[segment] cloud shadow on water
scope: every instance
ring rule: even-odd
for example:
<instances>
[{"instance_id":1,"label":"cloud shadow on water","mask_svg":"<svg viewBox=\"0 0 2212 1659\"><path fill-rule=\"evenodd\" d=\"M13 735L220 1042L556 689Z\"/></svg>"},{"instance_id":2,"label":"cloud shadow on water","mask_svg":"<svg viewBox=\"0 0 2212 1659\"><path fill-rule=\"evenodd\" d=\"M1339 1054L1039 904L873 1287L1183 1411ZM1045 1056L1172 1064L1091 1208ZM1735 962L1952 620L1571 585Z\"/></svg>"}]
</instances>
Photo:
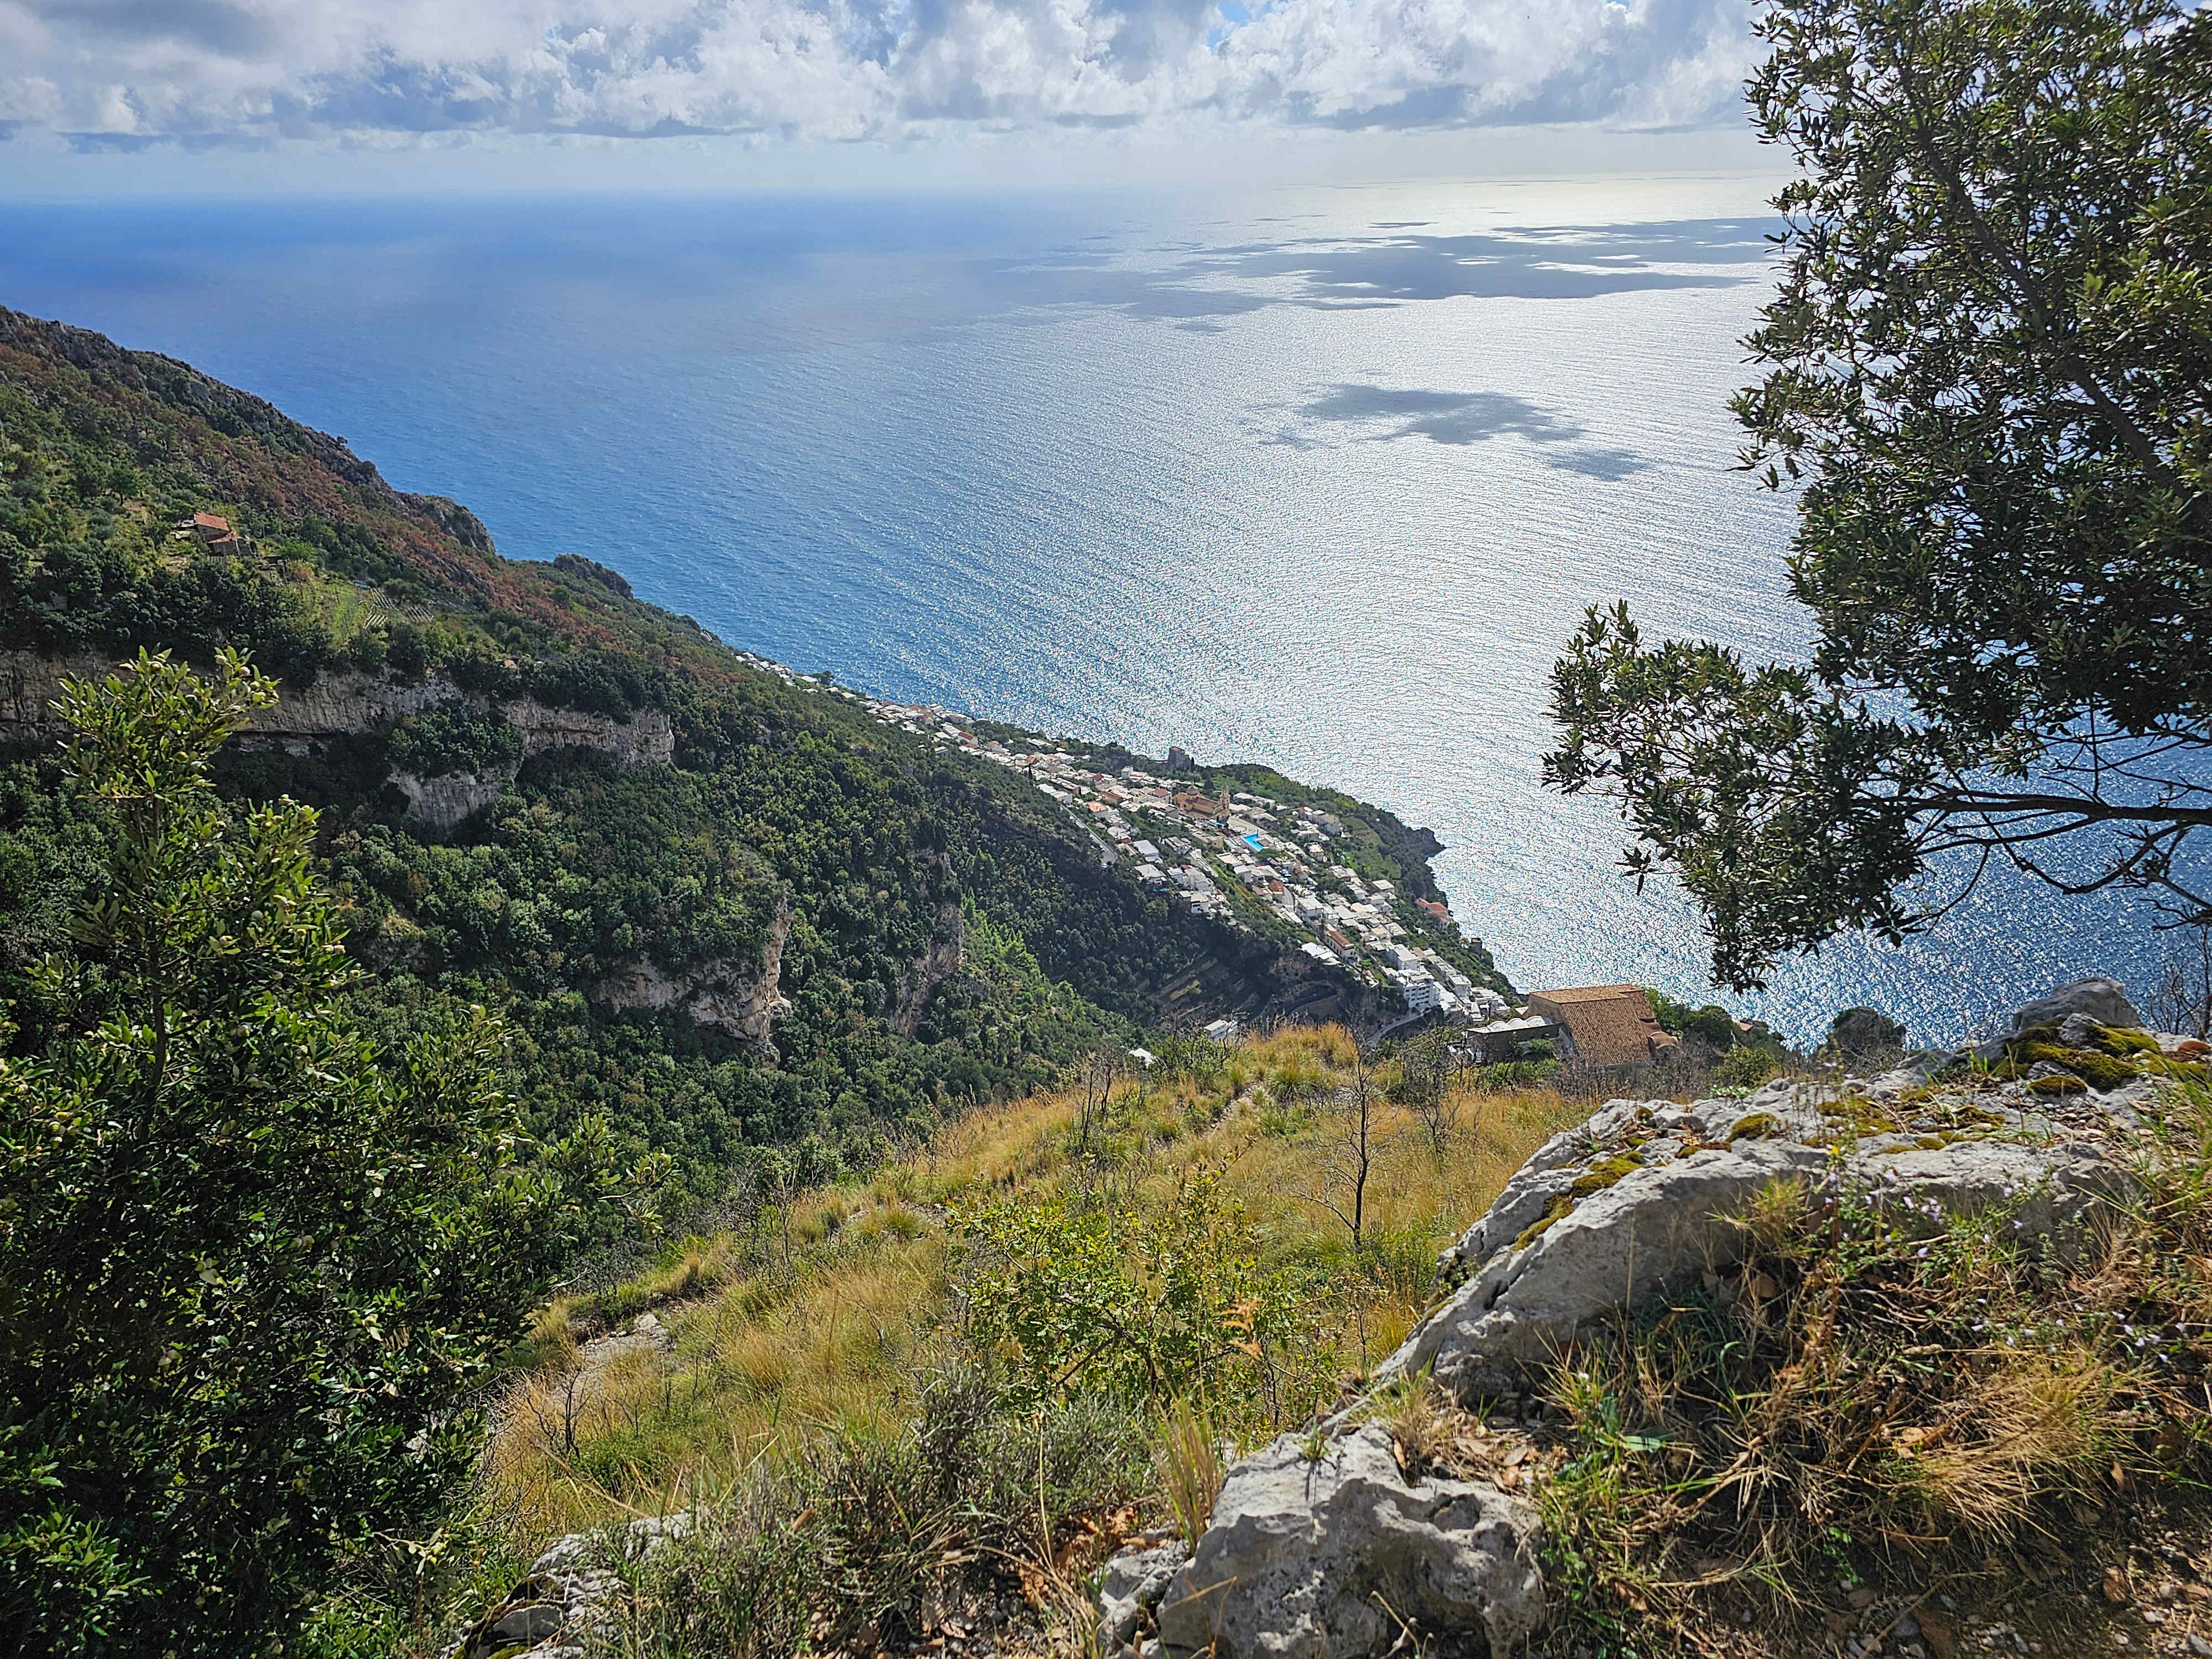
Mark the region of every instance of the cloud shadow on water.
<instances>
[{"instance_id":1,"label":"cloud shadow on water","mask_svg":"<svg viewBox=\"0 0 2212 1659\"><path fill-rule=\"evenodd\" d=\"M1295 413L1307 422L1354 427L1389 426L1364 441L1382 441L1407 437L1425 437L1442 445L1471 446L1504 436L1517 436L1534 447L1545 465L1613 482L1650 468L1655 461L1629 450L1586 442L1587 432L1580 424L1520 398L1499 392L1469 392L1340 383L1300 405ZM1278 441L1297 441L1288 434Z\"/></svg>"},{"instance_id":2,"label":"cloud shadow on water","mask_svg":"<svg viewBox=\"0 0 2212 1659\"><path fill-rule=\"evenodd\" d=\"M1455 236L1409 234L1396 225L1376 227L1394 234L1364 238L1252 242L1189 253L1165 265L1140 270L1081 251L1041 261L989 262L985 283L1019 303L1047 307L1087 306L1176 323L1201 316L1229 316L1281 305L1328 310L1386 307L1458 297L1583 299L1638 290L1725 288L1762 279L1771 250L1765 222L1732 219L1503 232Z\"/></svg>"}]
</instances>

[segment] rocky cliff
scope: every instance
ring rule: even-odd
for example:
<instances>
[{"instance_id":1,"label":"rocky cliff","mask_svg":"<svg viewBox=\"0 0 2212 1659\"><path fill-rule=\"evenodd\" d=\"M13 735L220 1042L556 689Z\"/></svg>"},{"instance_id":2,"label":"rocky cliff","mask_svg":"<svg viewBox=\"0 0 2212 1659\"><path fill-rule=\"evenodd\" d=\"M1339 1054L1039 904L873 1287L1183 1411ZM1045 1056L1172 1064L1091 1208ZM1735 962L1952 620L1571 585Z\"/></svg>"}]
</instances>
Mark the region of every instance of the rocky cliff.
<instances>
[{"instance_id":1,"label":"rocky cliff","mask_svg":"<svg viewBox=\"0 0 2212 1659\"><path fill-rule=\"evenodd\" d=\"M670 969L641 955L617 965L593 990L594 1000L614 1010L679 1013L694 1024L738 1041L758 1061L773 1066L780 1057L770 1036L774 1020L791 1009L780 990L783 949L792 925L792 913L787 903L769 921L757 957L749 960L720 959L680 969Z\"/></svg>"},{"instance_id":2,"label":"rocky cliff","mask_svg":"<svg viewBox=\"0 0 2212 1659\"><path fill-rule=\"evenodd\" d=\"M483 714L495 709L521 734L524 758L562 748L607 753L620 765L667 764L674 758L673 728L667 714L647 709L620 721L605 714L547 706L530 698L497 702L434 675L412 683L387 675L343 672L321 675L303 690L287 687L279 703L254 715L240 742L300 750L315 741L340 736L386 735L404 718L439 710ZM97 677L112 670L113 662L94 655L54 659L26 652L0 653L0 738L15 741L51 739L61 730L52 707L64 678Z\"/></svg>"}]
</instances>

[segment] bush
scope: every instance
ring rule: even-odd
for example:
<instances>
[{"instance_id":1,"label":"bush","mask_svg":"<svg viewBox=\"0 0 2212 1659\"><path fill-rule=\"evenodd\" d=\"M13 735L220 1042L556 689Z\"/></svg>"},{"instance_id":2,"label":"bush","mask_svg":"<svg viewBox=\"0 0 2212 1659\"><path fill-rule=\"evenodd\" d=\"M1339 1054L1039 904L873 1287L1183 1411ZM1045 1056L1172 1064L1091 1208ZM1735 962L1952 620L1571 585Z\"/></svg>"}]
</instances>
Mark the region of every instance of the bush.
<instances>
[{"instance_id":1,"label":"bush","mask_svg":"<svg viewBox=\"0 0 2212 1659\"><path fill-rule=\"evenodd\" d=\"M104 829L106 868L75 930L77 955L46 959L33 975L57 1018L33 1053L0 1060L0 1632L15 1649L42 1654L231 1656L263 1648L292 1627L343 1547L425 1515L466 1468L478 1443L466 1401L562 1253L580 1202L610 1182L605 1132L594 1126L537 1160L501 1086L501 1033L479 1011L432 1018L402 1050L380 1054L335 1012L351 979L328 897L309 872L315 815L289 802L235 812L217 801L208 774L214 752L275 688L228 653L212 684L156 658L65 693L70 781L89 798Z\"/></svg>"},{"instance_id":2,"label":"bush","mask_svg":"<svg viewBox=\"0 0 2212 1659\"><path fill-rule=\"evenodd\" d=\"M1034 1405L994 1386L981 1372L940 1374L925 1386L914 1421L890 1433L855 1428L807 1441L793 1465L762 1469L701 1515L697 1530L638 1570L635 1646L674 1659L696 1655L720 1659L915 1644L926 1634L930 1609L963 1592L1012 1599L1047 1586L1074 1597L1058 1566L1071 1544L1097 1534L1101 1522L1136 1503L1148 1485L1148 1437L1141 1414L1093 1397Z\"/></svg>"},{"instance_id":3,"label":"bush","mask_svg":"<svg viewBox=\"0 0 2212 1659\"><path fill-rule=\"evenodd\" d=\"M523 756L523 734L495 711L477 716L464 709L435 709L400 720L388 742L387 751L392 767L426 778L465 772L480 775L518 764Z\"/></svg>"},{"instance_id":4,"label":"bush","mask_svg":"<svg viewBox=\"0 0 2212 1659\"><path fill-rule=\"evenodd\" d=\"M1778 1074L1782 1068L1779 1060L1766 1050L1740 1045L1726 1053L1712 1068L1709 1077L1710 1083L1719 1087L1746 1089L1755 1088Z\"/></svg>"},{"instance_id":5,"label":"bush","mask_svg":"<svg viewBox=\"0 0 2212 1659\"><path fill-rule=\"evenodd\" d=\"M965 1335L980 1356L1011 1367L1016 1393L1041 1402L1091 1389L1125 1407L1160 1413L1185 1401L1226 1429L1274 1431L1302 1420L1334 1392L1327 1345L1320 1340L1322 1289L1293 1273L1260 1267L1257 1240L1240 1204L1223 1199L1218 1170L1200 1169L1183 1173L1170 1200L1158 1211L1131 1205L1077 1211L1064 1197L954 1212L953 1225L964 1243Z\"/></svg>"}]
</instances>

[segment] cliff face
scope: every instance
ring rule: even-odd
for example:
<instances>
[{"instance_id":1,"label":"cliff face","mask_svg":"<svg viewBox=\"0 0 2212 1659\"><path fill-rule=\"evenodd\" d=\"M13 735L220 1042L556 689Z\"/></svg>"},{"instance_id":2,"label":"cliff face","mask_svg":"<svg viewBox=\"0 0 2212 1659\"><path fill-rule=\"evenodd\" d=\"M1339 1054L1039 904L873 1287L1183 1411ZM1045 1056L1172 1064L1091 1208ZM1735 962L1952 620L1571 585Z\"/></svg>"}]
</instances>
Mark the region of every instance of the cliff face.
<instances>
[{"instance_id":1,"label":"cliff face","mask_svg":"<svg viewBox=\"0 0 2212 1659\"><path fill-rule=\"evenodd\" d=\"M594 988L594 999L612 1010L679 1013L696 1024L736 1040L762 1063L774 1065L780 1057L770 1036L773 1020L792 1008L779 991L782 952L793 919L788 906L779 908L770 921L757 957L751 961L723 958L683 970L670 970L642 957L622 963Z\"/></svg>"},{"instance_id":2,"label":"cliff face","mask_svg":"<svg viewBox=\"0 0 2212 1659\"><path fill-rule=\"evenodd\" d=\"M965 957L966 931L963 908L956 898L940 902L936 916L936 931L928 949L901 974L896 1005L890 1016L891 1027L902 1036L915 1036L931 999L939 985L959 970Z\"/></svg>"},{"instance_id":3,"label":"cliff face","mask_svg":"<svg viewBox=\"0 0 2212 1659\"><path fill-rule=\"evenodd\" d=\"M498 799L514 780L513 771L496 768L486 773L453 773L427 778L405 771L394 771L392 781L408 799L408 817L442 830L450 830Z\"/></svg>"},{"instance_id":4,"label":"cliff face","mask_svg":"<svg viewBox=\"0 0 2212 1659\"><path fill-rule=\"evenodd\" d=\"M670 717L661 711L641 711L625 723L596 713L552 708L529 698L497 702L434 675L411 684L384 676L344 672L324 675L302 691L287 689L280 703L254 715L240 741L301 752L311 743L337 736L386 735L402 718L440 710L481 715L495 709L521 734L523 758L566 748L607 753L620 765L670 764L674 756L674 734ZM65 678L103 675L114 665L105 658L90 655L56 659L24 652L0 653L0 738L16 740L50 740L61 729L51 707Z\"/></svg>"},{"instance_id":5,"label":"cliff face","mask_svg":"<svg viewBox=\"0 0 2212 1659\"><path fill-rule=\"evenodd\" d=\"M1158 1022L1170 1027L1199 1027L1219 1014L1231 1014L1244 1021L1308 1023L1343 1022L1357 1028L1376 1027L1397 1016L1395 1007L1386 1007L1376 988L1347 974L1334 963L1324 963L1269 940L1234 933L1218 927L1221 947L1192 963L1182 975L1162 989Z\"/></svg>"}]
</instances>

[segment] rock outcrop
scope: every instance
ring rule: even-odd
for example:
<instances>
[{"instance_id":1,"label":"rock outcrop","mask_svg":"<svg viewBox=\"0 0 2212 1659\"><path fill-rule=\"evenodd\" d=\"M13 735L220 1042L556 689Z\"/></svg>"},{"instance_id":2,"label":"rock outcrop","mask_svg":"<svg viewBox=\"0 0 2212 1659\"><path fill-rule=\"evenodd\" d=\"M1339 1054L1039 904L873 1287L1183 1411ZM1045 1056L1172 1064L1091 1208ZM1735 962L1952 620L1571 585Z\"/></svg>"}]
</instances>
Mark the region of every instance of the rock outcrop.
<instances>
[{"instance_id":1,"label":"rock outcrop","mask_svg":"<svg viewBox=\"0 0 2212 1659\"><path fill-rule=\"evenodd\" d=\"M626 1589L619 1565L645 1559L690 1528L691 1515L683 1513L641 1519L605 1534L576 1533L564 1536L544 1552L502 1601L441 1651L441 1659L512 1659L526 1653L533 1659L585 1659L587 1653L604 1652L615 1632L618 1604Z\"/></svg>"},{"instance_id":2,"label":"rock outcrop","mask_svg":"<svg viewBox=\"0 0 2212 1659\"><path fill-rule=\"evenodd\" d=\"M528 698L497 702L435 676L412 684L382 676L349 672L321 675L305 690L287 690L278 705L254 714L240 740L301 751L313 742L342 735L386 734L403 718L441 709L481 715L495 709L521 734L523 758L567 748L606 753L623 767L670 763L675 752L672 725L665 714L650 710L635 713L627 722L592 712L550 707ZM106 674L115 664L106 657L50 658L20 652L0 653L0 736L13 740L52 738L61 730L51 706L65 677L82 678Z\"/></svg>"},{"instance_id":3,"label":"rock outcrop","mask_svg":"<svg viewBox=\"0 0 2212 1659\"><path fill-rule=\"evenodd\" d=\"M2025 1220L2039 1235L2077 1227L2092 1200L2113 1188L2118 1173L2105 1156L2113 1130L2134 1126L2129 1100L2056 1105L2030 1099L1906 1099L1923 1085L1917 1068L1863 1086L1814 1087L1784 1079L1741 1101L1612 1103L1580 1128L1553 1138L1512 1180L1488 1213L1442 1257L1438 1272L1452 1291L1381 1370L1382 1378L1425 1368L1463 1401L1516 1394L1537 1369L1613 1310L1735 1266L1743 1236L1734 1222L1761 1189L1778 1181L1852 1183L1887 1205L1936 1203L1954 1214L2033 1192Z\"/></svg>"},{"instance_id":4,"label":"rock outcrop","mask_svg":"<svg viewBox=\"0 0 2212 1659\"><path fill-rule=\"evenodd\" d=\"M964 913L958 899L947 899L939 905L931 943L923 954L901 972L896 1002L890 1014L890 1026L902 1036L913 1037L937 988L959 970L965 958L966 931Z\"/></svg>"},{"instance_id":5,"label":"rock outcrop","mask_svg":"<svg viewBox=\"0 0 2212 1659\"><path fill-rule=\"evenodd\" d=\"M2124 1194L2132 1180L2141 1112L2170 1077L2204 1077L2205 1043L2146 1033L2116 983L2086 980L2027 1006L1981 1061L1926 1054L1875 1079L1782 1079L1741 1100L1613 1101L1578 1128L1553 1137L1438 1263L1443 1298L1373 1378L1376 1388L1425 1370L1465 1406L1527 1393L1550 1364L1620 1310L1665 1293L1717 1286L1744 1251L1738 1217L1776 1182L1843 1191L1918 1226L2003 1203L2021 1235L2065 1252L2089 1236L2098 1206ZM1102 1652L1157 1659L1376 1659L1407 1640L1442 1636L1474 1655L1517 1653L1542 1617L1535 1516L1524 1502L1483 1478L1409 1477L1394 1455L1392 1437L1359 1402L1334 1416L1312 1441L1285 1437L1234 1466L1194 1553L1158 1545L1115 1558L1102 1577Z\"/></svg>"},{"instance_id":6,"label":"rock outcrop","mask_svg":"<svg viewBox=\"0 0 2212 1659\"><path fill-rule=\"evenodd\" d=\"M2090 977L2058 988L2047 996L2021 1006L2014 1015L2008 1035L2015 1036L2043 1025L2058 1025L2077 1014L2107 1027L2141 1028L2142 1022L2122 985L2108 978Z\"/></svg>"},{"instance_id":7,"label":"rock outcrop","mask_svg":"<svg viewBox=\"0 0 2212 1659\"><path fill-rule=\"evenodd\" d=\"M779 1057L771 1037L773 1021L791 1010L779 989L781 953L793 921L789 907L781 905L769 921L757 958L750 961L724 958L674 971L641 956L621 963L593 988L594 999L617 1011L642 1010L678 1012L695 1024L736 1039L764 1064L774 1065Z\"/></svg>"},{"instance_id":8,"label":"rock outcrop","mask_svg":"<svg viewBox=\"0 0 2212 1659\"><path fill-rule=\"evenodd\" d=\"M392 781L408 799L407 816L441 830L449 830L498 799L514 781L514 772L502 769L494 769L483 773L456 772L425 779L408 771L393 772Z\"/></svg>"},{"instance_id":9,"label":"rock outcrop","mask_svg":"<svg viewBox=\"0 0 2212 1659\"><path fill-rule=\"evenodd\" d=\"M1837 1014L1832 1024L1828 1044L1834 1052L1848 1060L1889 1053L1893 1054L1903 1048L1906 1035L1905 1027L1873 1009L1861 1006L1847 1009Z\"/></svg>"},{"instance_id":10,"label":"rock outcrop","mask_svg":"<svg viewBox=\"0 0 2212 1659\"><path fill-rule=\"evenodd\" d=\"M1476 1652L1514 1653L1542 1622L1544 1586L1534 1552L1539 1524L1534 1510L1487 1484L1443 1478L1410 1480L1401 1471L1390 1431L1372 1424L1316 1445L1287 1435L1237 1464L1227 1478L1196 1552L1156 1589L1158 1641L1170 1656L1206 1651L1225 1659L1327 1659L1340 1654L1379 1655L1394 1648L1406 1628L1474 1634ZM1104 1632L1123 1644L1135 1631L1125 1614ZM1146 1579L1164 1565L1154 1551ZM1148 1585L1140 1581L1131 1601L1141 1601Z\"/></svg>"}]
</instances>

